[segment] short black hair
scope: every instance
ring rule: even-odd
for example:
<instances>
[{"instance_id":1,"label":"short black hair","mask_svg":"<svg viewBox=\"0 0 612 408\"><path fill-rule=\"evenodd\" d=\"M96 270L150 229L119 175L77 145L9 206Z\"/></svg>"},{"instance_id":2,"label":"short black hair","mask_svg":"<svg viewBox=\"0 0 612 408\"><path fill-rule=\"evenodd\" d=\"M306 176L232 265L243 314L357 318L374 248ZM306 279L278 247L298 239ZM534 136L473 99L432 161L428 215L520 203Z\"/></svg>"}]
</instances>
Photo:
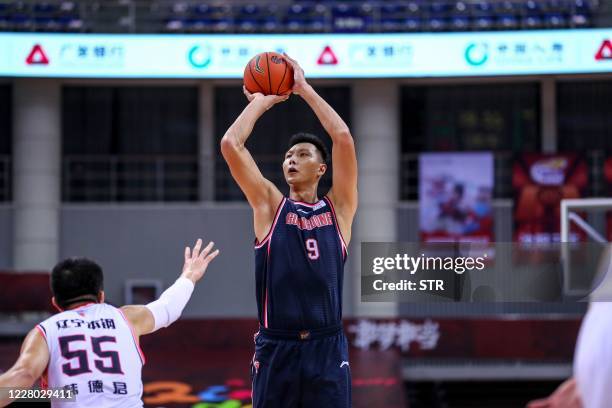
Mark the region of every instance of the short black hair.
<instances>
[{"instance_id":1,"label":"short black hair","mask_svg":"<svg viewBox=\"0 0 612 408\"><path fill-rule=\"evenodd\" d=\"M99 292L103 289L103 272L101 267L95 262L86 258L69 258L59 262L52 270L50 282L52 292L59 307L65 308L71 304L88 300L97 301Z\"/></svg>"},{"instance_id":2,"label":"short black hair","mask_svg":"<svg viewBox=\"0 0 612 408\"><path fill-rule=\"evenodd\" d=\"M328 163L327 162L329 155L327 148L322 140L317 136L313 134L302 132L295 134L291 136L289 143L288 149L299 143L311 143L316 147L320 154L324 163Z\"/></svg>"}]
</instances>

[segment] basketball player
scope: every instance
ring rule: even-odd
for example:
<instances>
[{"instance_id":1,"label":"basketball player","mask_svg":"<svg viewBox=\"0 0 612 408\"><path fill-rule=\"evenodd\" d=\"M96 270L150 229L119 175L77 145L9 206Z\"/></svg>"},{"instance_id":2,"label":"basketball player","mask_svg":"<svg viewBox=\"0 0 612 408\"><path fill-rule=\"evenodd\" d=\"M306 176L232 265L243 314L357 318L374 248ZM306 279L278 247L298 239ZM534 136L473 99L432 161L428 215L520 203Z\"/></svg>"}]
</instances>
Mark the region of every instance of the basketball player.
<instances>
[{"instance_id":1,"label":"basketball player","mask_svg":"<svg viewBox=\"0 0 612 408\"><path fill-rule=\"evenodd\" d=\"M202 241L198 239L193 250L186 246L182 273L175 283L162 293L159 299L145 306L130 305L117 308L104 302L103 279L102 268L92 261L82 258L65 259L56 265L51 274L52 303L60 312L39 324L28 334L23 343L18 361L8 371L0 376L0 387L17 388L29 388L41 376L41 387L70 390L76 397L76 402L52 400L52 407L143 407L141 399L143 390L141 371L145 360L139 345L139 336L152 333L161 328L167 327L179 318L194 289L195 283L201 279L210 263L218 254L218 250L211 252L213 245L212 241L201 251ZM10 403L8 390L0 394L0 408Z\"/></svg>"},{"instance_id":2,"label":"basketball player","mask_svg":"<svg viewBox=\"0 0 612 408\"><path fill-rule=\"evenodd\" d=\"M314 135L299 133L291 138L282 166L285 179L290 188L289 197L284 197L277 187L263 176L245 145L257 120L274 105L286 100L288 96L265 96L259 93L251 94L244 88L249 103L225 134L221 142L221 150L234 178L244 193L253 211L255 236L256 292L260 329L255 338L255 353L252 363L253 387L253 407L333 407L351 407L351 384L347 342L342 329L342 295L343 267L347 256L346 247L351 237L351 226L357 207L357 164L353 139L347 125L305 80L304 73L298 63L285 55L286 60L294 69L294 85L291 92L302 97L311 108L332 140L333 186L326 196L321 198L317 191L319 181L326 171L328 154L323 142Z\"/></svg>"}]
</instances>

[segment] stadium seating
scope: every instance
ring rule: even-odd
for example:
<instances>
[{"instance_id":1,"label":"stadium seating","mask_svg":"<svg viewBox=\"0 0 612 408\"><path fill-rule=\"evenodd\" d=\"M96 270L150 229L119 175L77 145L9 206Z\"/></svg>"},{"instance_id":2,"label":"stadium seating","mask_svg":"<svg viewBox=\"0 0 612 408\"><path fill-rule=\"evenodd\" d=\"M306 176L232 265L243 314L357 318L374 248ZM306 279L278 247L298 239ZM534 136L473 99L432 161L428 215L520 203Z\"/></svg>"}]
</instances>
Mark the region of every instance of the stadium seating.
<instances>
[{"instance_id":1,"label":"stadium seating","mask_svg":"<svg viewBox=\"0 0 612 408\"><path fill-rule=\"evenodd\" d=\"M281 32L296 33L329 32L349 33L362 32L469 31L491 30L577 28L593 26L593 17L600 3L596 0L466 0L414 1L396 0L390 1L370 0L323 1L305 0L287 1L256 0L225 3L215 0L170 1L118 0L93 1L79 0L16 1L0 0L0 31L18 31L135 32L267 33Z\"/></svg>"}]
</instances>

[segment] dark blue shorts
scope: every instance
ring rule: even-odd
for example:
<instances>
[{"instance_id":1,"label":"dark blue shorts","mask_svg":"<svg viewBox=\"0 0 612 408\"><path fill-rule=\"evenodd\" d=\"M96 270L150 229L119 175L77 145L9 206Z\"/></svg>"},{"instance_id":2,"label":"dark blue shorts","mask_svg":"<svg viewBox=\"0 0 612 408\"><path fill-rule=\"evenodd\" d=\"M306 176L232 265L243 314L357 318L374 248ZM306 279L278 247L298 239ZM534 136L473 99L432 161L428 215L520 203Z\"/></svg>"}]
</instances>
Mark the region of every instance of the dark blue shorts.
<instances>
[{"instance_id":1,"label":"dark blue shorts","mask_svg":"<svg viewBox=\"0 0 612 408\"><path fill-rule=\"evenodd\" d=\"M348 344L341 326L310 331L292 332L261 328L255 339L255 354L251 363L253 398L253 408L309 408L313 407L351 408L351 379L348 355Z\"/></svg>"}]
</instances>

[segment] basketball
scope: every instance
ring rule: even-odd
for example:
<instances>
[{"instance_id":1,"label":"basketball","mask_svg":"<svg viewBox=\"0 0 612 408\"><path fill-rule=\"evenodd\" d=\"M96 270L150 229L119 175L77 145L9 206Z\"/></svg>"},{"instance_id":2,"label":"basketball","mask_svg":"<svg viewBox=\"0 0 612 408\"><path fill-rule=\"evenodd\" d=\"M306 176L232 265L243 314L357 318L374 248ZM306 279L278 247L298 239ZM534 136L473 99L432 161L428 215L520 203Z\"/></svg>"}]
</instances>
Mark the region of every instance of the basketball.
<instances>
[{"instance_id":1,"label":"basketball","mask_svg":"<svg viewBox=\"0 0 612 408\"><path fill-rule=\"evenodd\" d=\"M264 52L258 54L250 60L245 68L243 78L246 89L251 93L259 92L265 95L281 95L290 92L294 83L294 75L293 68L285 60L281 54L274 52Z\"/></svg>"}]
</instances>

